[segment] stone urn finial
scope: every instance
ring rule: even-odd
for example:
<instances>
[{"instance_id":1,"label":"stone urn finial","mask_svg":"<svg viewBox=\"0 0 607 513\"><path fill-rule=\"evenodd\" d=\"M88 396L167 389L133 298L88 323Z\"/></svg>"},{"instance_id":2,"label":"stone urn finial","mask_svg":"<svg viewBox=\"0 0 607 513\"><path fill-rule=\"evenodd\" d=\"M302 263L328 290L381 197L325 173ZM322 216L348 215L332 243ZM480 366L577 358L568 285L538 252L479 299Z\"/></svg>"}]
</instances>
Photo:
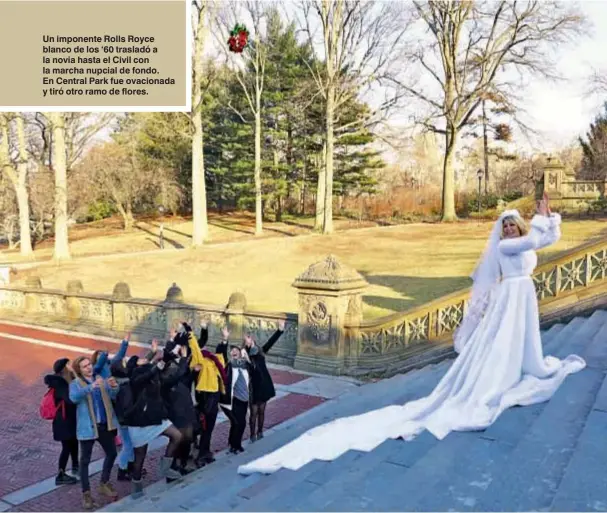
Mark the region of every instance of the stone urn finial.
<instances>
[{"instance_id":1,"label":"stone urn finial","mask_svg":"<svg viewBox=\"0 0 607 513\"><path fill-rule=\"evenodd\" d=\"M343 264L333 255L329 255L322 260L309 266L293 283L294 287L299 288L343 291L351 289L366 288L368 284L362 275L355 270Z\"/></svg>"},{"instance_id":2,"label":"stone urn finial","mask_svg":"<svg viewBox=\"0 0 607 513\"><path fill-rule=\"evenodd\" d=\"M227 309L229 311L240 311L244 312L247 306L247 302L246 297L242 291L236 291L231 294L228 302Z\"/></svg>"},{"instance_id":3,"label":"stone urn finial","mask_svg":"<svg viewBox=\"0 0 607 513\"><path fill-rule=\"evenodd\" d=\"M131 298L130 287L126 282L118 282L114 287L112 295L112 298L116 300L127 300Z\"/></svg>"},{"instance_id":4,"label":"stone urn finial","mask_svg":"<svg viewBox=\"0 0 607 513\"><path fill-rule=\"evenodd\" d=\"M67 284L66 290L68 294L81 294L84 290L83 284L82 284L81 280L70 280Z\"/></svg>"},{"instance_id":5,"label":"stone urn finial","mask_svg":"<svg viewBox=\"0 0 607 513\"><path fill-rule=\"evenodd\" d=\"M174 284L168 289L166 296L165 302L180 303L184 301L183 293L180 287L176 283L172 283Z\"/></svg>"}]
</instances>

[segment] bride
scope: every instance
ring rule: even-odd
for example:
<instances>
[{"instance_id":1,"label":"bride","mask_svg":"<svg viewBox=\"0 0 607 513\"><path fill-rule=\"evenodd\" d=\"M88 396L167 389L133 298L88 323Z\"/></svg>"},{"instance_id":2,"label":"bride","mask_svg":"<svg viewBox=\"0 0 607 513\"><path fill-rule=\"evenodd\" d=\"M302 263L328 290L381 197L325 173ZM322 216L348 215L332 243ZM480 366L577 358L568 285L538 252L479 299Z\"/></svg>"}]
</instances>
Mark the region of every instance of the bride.
<instances>
[{"instance_id":1,"label":"bride","mask_svg":"<svg viewBox=\"0 0 607 513\"><path fill-rule=\"evenodd\" d=\"M297 470L314 459L332 461L349 450L370 451L389 438L411 440L425 429L441 440L452 431L467 431L482 430L493 424L502 412L514 405L529 405L549 400L569 374L582 370L586 364L579 356L571 355L563 360L550 356L544 357L540 337L538 306L534 284L531 275L537 264L536 250L555 243L560 237L560 215L549 211L548 199L539 201L529 232L517 210L505 211L495 223L484 253L472 276L473 280L472 294L466 316L454 336L454 346L459 355L430 395L403 405L393 405L360 415L338 419L312 429L293 441L273 452L238 468L239 474L272 473L282 468Z\"/></svg>"}]
</instances>

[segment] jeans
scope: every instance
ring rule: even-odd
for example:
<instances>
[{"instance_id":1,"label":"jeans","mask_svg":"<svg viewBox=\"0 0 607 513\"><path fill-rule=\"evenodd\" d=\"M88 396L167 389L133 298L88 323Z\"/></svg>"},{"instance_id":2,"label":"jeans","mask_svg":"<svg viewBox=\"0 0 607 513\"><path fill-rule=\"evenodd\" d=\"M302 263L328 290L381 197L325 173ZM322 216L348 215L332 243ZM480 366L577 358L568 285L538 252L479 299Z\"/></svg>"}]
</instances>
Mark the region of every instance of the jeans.
<instances>
[{"instance_id":1,"label":"jeans","mask_svg":"<svg viewBox=\"0 0 607 513\"><path fill-rule=\"evenodd\" d=\"M101 483L107 483L110 478L111 470L115 461L117 453L115 442L115 431L107 431L107 424L97 424L98 436L97 440L84 440L80 441L80 474L82 490L84 492L90 491L89 472L89 466L95 441L99 442L105 453L105 457L101 477Z\"/></svg>"},{"instance_id":2,"label":"jeans","mask_svg":"<svg viewBox=\"0 0 607 513\"><path fill-rule=\"evenodd\" d=\"M122 447L120 452L118 456L118 467L123 470L127 470L129 463L134 461L134 451L128 429L128 427L124 426L119 426L118 431L120 437L122 441Z\"/></svg>"}]
</instances>

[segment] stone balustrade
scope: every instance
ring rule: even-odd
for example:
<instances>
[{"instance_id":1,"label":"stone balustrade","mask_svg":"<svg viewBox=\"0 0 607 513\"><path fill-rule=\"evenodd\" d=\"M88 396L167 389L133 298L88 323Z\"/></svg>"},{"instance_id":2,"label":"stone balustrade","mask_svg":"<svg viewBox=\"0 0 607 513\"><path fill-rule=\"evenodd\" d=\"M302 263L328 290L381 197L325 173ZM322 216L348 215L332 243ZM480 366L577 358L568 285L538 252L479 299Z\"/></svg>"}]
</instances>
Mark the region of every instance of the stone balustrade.
<instances>
[{"instance_id":1,"label":"stone balustrade","mask_svg":"<svg viewBox=\"0 0 607 513\"><path fill-rule=\"evenodd\" d=\"M459 291L407 311L372 320L363 320L362 308L367 282L357 271L342 264L336 257L330 255L303 272L292 284L299 294L299 311L295 313L254 311L248 308L245 295L234 291L226 305L206 305L187 301L181 288L174 283L168 290L164 301L132 297L129 285L122 282L115 285L112 294L89 294L78 280L69 281L65 291L44 289L39 278L31 276L23 286L0 285L0 317L51 326L56 326L119 338L125 331L132 331L134 340L164 339L179 320L185 320L198 330L201 320L209 323L209 342L212 347L220 340L222 327L228 326L232 343L240 344L244 334L251 333L261 344L270 337L281 320L285 321L285 332L269 355L270 361L293 366L297 369L332 374L390 374L443 358L452 351L452 335L466 312L469 289ZM543 323L554 322L607 305L607 239L596 243L582 246L538 267L533 275Z\"/></svg>"}]
</instances>

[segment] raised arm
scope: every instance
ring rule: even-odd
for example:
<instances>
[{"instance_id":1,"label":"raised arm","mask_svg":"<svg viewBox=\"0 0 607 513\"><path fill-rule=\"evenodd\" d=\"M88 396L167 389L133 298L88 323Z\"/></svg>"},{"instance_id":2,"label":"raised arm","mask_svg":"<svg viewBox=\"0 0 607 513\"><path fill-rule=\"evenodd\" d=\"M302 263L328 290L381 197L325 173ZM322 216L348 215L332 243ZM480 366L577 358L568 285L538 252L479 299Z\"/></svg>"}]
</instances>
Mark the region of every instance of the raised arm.
<instances>
[{"instance_id":1,"label":"raised arm","mask_svg":"<svg viewBox=\"0 0 607 513\"><path fill-rule=\"evenodd\" d=\"M104 352L100 353L96 363L95 364L93 368L93 374L96 375L100 373L104 367L107 361L108 355L108 353L104 351Z\"/></svg>"},{"instance_id":2,"label":"raised arm","mask_svg":"<svg viewBox=\"0 0 607 513\"><path fill-rule=\"evenodd\" d=\"M191 355L192 357L190 363L190 368L194 368L197 366L202 365L203 357L201 349L195 337L191 331L188 335L188 344L191 351Z\"/></svg>"},{"instance_id":3,"label":"raised arm","mask_svg":"<svg viewBox=\"0 0 607 513\"><path fill-rule=\"evenodd\" d=\"M529 233L525 236L500 241L499 248L502 253L508 255L515 255L530 250L537 250L548 246L558 241L561 235L560 227L561 221L561 217L557 212L549 216L535 215L531 222L531 228Z\"/></svg>"},{"instance_id":4,"label":"raised arm","mask_svg":"<svg viewBox=\"0 0 607 513\"><path fill-rule=\"evenodd\" d=\"M268 353L283 333L283 330L279 329L275 331L275 332L268 340L263 346L263 349L262 347L264 353Z\"/></svg>"},{"instance_id":5,"label":"raised arm","mask_svg":"<svg viewBox=\"0 0 607 513\"><path fill-rule=\"evenodd\" d=\"M120 347L118 351L111 360L111 363L114 363L123 359L126 355L129 343L129 339L130 335L127 335L127 336L121 343Z\"/></svg>"}]
</instances>

